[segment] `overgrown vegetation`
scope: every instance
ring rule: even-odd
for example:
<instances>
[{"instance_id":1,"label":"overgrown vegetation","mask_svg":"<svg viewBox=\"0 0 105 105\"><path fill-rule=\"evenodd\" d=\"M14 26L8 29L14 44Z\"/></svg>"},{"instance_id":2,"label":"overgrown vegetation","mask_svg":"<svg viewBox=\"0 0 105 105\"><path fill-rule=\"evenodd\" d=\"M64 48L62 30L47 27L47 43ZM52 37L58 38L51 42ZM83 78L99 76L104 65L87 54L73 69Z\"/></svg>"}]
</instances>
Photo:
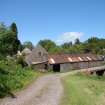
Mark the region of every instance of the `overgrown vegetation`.
<instances>
[{"instance_id":1,"label":"overgrown vegetation","mask_svg":"<svg viewBox=\"0 0 105 105\"><path fill-rule=\"evenodd\" d=\"M3 60L1 61L0 62L0 97L3 97L7 95L12 95L13 97L13 93L11 92L18 90L22 89L22 88L28 84L29 84L29 83L33 78L37 78L38 75L39 74L33 71L29 68L22 68L22 66L20 65L15 65L17 64L13 62L15 61L9 61L5 60L5 61Z\"/></svg>"},{"instance_id":2,"label":"overgrown vegetation","mask_svg":"<svg viewBox=\"0 0 105 105\"><path fill-rule=\"evenodd\" d=\"M68 76L62 79L62 82L64 86L64 92L65 92L64 96L60 105L105 105L105 100L104 102L105 94L105 76L101 77L93 75L91 76L78 73L77 74L71 75Z\"/></svg>"}]
</instances>

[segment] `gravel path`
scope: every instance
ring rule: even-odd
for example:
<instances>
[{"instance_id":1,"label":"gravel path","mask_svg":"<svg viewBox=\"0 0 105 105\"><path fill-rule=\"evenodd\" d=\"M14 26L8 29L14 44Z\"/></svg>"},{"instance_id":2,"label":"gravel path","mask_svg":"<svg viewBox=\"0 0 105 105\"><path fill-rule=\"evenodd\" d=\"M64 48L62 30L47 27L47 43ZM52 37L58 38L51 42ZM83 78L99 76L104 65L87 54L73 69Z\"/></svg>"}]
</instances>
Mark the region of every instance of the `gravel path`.
<instances>
[{"instance_id":1,"label":"gravel path","mask_svg":"<svg viewBox=\"0 0 105 105\"><path fill-rule=\"evenodd\" d=\"M63 92L63 88L60 80L60 76L56 74L52 74L50 75L49 75L41 77L27 88L24 90L20 92L16 95L18 97L16 98L9 98L11 97L6 98L1 101L0 100L0 105L59 105L59 101L62 96Z\"/></svg>"}]
</instances>

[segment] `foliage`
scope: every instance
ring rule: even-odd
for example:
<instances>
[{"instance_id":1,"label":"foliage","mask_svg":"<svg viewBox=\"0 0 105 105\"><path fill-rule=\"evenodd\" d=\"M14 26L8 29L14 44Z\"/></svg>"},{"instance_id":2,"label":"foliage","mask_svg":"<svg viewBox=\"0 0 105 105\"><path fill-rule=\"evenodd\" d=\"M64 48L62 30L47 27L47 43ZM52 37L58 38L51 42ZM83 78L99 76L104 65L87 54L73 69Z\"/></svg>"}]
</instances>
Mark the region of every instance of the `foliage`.
<instances>
[{"instance_id":1,"label":"foliage","mask_svg":"<svg viewBox=\"0 0 105 105\"><path fill-rule=\"evenodd\" d=\"M91 37L93 38L90 38L86 41L84 42L86 50L87 48L88 50L89 51L96 54L105 54L104 50L103 50L105 47L105 39L100 39L96 37Z\"/></svg>"},{"instance_id":2,"label":"foliage","mask_svg":"<svg viewBox=\"0 0 105 105\"><path fill-rule=\"evenodd\" d=\"M3 24L0 25L0 55L3 56L12 55L16 54L19 49L21 48L21 44L17 37L17 31L16 24L14 23L9 27L11 28L8 28Z\"/></svg>"},{"instance_id":3,"label":"foliage","mask_svg":"<svg viewBox=\"0 0 105 105\"><path fill-rule=\"evenodd\" d=\"M55 42L51 41L52 40L44 39L46 40L41 40L37 43L46 49L47 52L48 50L48 53L51 49L56 47L56 46Z\"/></svg>"},{"instance_id":4,"label":"foliage","mask_svg":"<svg viewBox=\"0 0 105 105\"><path fill-rule=\"evenodd\" d=\"M66 48L67 49L71 47L73 45L72 42L66 42L60 46L62 46L62 48Z\"/></svg>"},{"instance_id":5,"label":"foliage","mask_svg":"<svg viewBox=\"0 0 105 105\"><path fill-rule=\"evenodd\" d=\"M65 42L64 44L57 46L53 41L49 40L42 40L38 43L40 44L50 53L54 53L52 54L57 53L91 53L96 54L105 55L105 39L100 39L96 37L92 37L87 40L83 42L79 42L81 41L78 39L76 39L74 44L71 42Z\"/></svg>"},{"instance_id":6,"label":"foliage","mask_svg":"<svg viewBox=\"0 0 105 105\"><path fill-rule=\"evenodd\" d=\"M25 42L24 42L22 46L23 46L23 50L25 48L29 48L31 51L34 47L32 43L33 42L27 41Z\"/></svg>"},{"instance_id":7,"label":"foliage","mask_svg":"<svg viewBox=\"0 0 105 105\"><path fill-rule=\"evenodd\" d=\"M2 60L1 62L0 60L0 97L5 97L3 96L9 95L13 96L15 95L11 92L18 90L19 90L28 84L33 77L34 79L34 76L37 77L37 74L35 72L28 68L29 69L23 68L19 65L15 65L17 64L13 61L9 60L10 61L6 60Z\"/></svg>"},{"instance_id":8,"label":"foliage","mask_svg":"<svg viewBox=\"0 0 105 105\"><path fill-rule=\"evenodd\" d=\"M12 23L10 27L10 30L15 33L16 37L17 37L18 32L17 28L16 23Z\"/></svg>"},{"instance_id":9,"label":"foliage","mask_svg":"<svg viewBox=\"0 0 105 105\"><path fill-rule=\"evenodd\" d=\"M81 43L82 42L78 39L79 38L75 39L75 43L74 44L71 42L66 42L63 44L58 46L54 41L48 39L42 40L41 40L37 43L39 44L46 49L47 52L48 50L48 53L54 53L52 54L57 53L89 53L105 55L105 39L100 39L96 37L92 37L90 38L85 41ZM12 23L10 27L5 26L2 22L0 25L0 59L2 59L8 55L13 55L17 53L17 51L22 49L22 47L24 48L26 47L32 50L33 49L33 45L32 42L28 41L24 42L23 45L23 47L18 39L18 32L17 28L16 23Z\"/></svg>"},{"instance_id":10,"label":"foliage","mask_svg":"<svg viewBox=\"0 0 105 105\"><path fill-rule=\"evenodd\" d=\"M73 74L75 75L71 75L64 78L62 80L64 87L64 93L65 93L61 103L60 105L105 105L104 96L103 92L104 94L105 92L105 87L104 89L105 85L104 83L105 81L105 76L103 77L99 77L94 75L90 76L85 75L81 74Z\"/></svg>"},{"instance_id":11,"label":"foliage","mask_svg":"<svg viewBox=\"0 0 105 105\"><path fill-rule=\"evenodd\" d=\"M77 39L79 38L75 39L75 44L80 44L81 43L79 39Z\"/></svg>"},{"instance_id":12,"label":"foliage","mask_svg":"<svg viewBox=\"0 0 105 105\"><path fill-rule=\"evenodd\" d=\"M63 48L59 46L57 46L49 50L49 53L52 54L61 54L63 52Z\"/></svg>"}]
</instances>

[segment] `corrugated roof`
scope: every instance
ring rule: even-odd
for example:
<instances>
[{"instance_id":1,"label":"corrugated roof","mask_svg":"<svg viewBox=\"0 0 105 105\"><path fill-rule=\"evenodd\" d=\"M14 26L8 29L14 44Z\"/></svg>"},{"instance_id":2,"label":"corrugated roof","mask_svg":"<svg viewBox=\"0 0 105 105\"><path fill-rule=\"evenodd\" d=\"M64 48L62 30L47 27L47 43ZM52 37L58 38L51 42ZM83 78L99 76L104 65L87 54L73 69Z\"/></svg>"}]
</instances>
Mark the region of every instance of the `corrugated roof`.
<instances>
[{"instance_id":1,"label":"corrugated roof","mask_svg":"<svg viewBox=\"0 0 105 105\"><path fill-rule=\"evenodd\" d=\"M74 62L78 62L89 61L93 61L102 60L102 58L96 55L90 54L56 54L52 55L49 55L49 59L48 59L50 64L64 63Z\"/></svg>"}]
</instances>

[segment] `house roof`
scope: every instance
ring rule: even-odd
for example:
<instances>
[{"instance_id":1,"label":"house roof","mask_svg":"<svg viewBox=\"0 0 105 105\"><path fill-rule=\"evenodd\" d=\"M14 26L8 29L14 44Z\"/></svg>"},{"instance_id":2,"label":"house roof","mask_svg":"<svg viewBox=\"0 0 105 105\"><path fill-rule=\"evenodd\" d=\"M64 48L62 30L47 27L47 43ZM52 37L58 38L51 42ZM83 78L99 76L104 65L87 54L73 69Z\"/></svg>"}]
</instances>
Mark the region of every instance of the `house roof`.
<instances>
[{"instance_id":1,"label":"house roof","mask_svg":"<svg viewBox=\"0 0 105 105\"><path fill-rule=\"evenodd\" d=\"M47 57L48 54L44 48L40 45L37 45L27 57L26 55L25 61L30 65L31 64L35 64L42 63L48 61L48 55ZM40 54L39 55L39 53L40 53Z\"/></svg>"},{"instance_id":2,"label":"house roof","mask_svg":"<svg viewBox=\"0 0 105 105\"><path fill-rule=\"evenodd\" d=\"M74 62L78 62L89 61L96 61L101 60L103 59L99 56L91 54L52 54L54 55L49 55L49 56L48 60L50 64L64 63Z\"/></svg>"}]
</instances>

